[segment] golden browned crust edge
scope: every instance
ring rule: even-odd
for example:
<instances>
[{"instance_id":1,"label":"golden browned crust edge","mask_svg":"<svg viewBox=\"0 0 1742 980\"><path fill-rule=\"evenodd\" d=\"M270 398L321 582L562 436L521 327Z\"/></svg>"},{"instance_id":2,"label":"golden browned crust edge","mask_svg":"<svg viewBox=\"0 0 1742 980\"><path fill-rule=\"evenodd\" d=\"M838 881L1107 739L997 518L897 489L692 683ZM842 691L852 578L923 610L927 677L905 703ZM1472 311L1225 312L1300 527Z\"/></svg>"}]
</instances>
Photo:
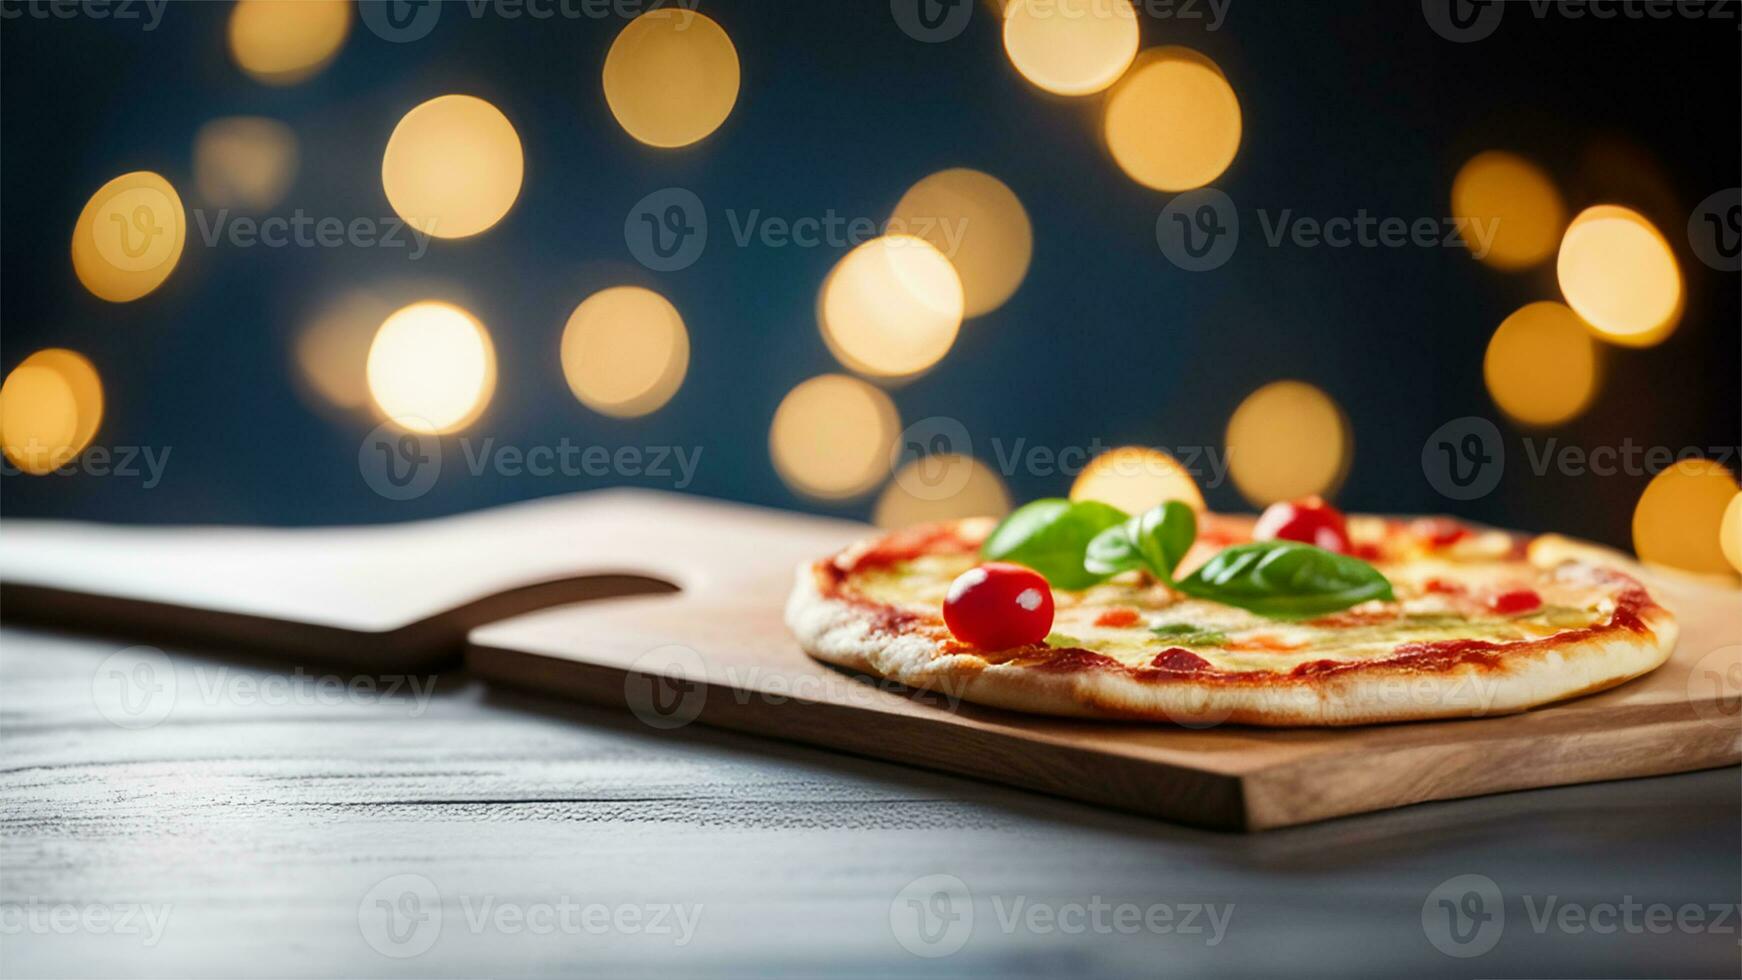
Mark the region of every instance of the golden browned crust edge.
<instances>
[{"instance_id":1,"label":"golden browned crust edge","mask_svg":"<svg viewBox=\"0 0 1742 980\"><path fill-rule=\"evenodd\" d=\"M976 652L953 652L935 636L903 627L895 610L840 596L830 585L841 575L834 558L800 566L785 618L807 654L823 661L967 701L1038 714L1168 722L1199 728L1224 723L1266 726L1333 726L1508 714L1606 689L1655 669L1670 657L1678 631L1673 615L1649 599L1637 612L1638 626L1611 624L1575 639L1530 641L1486 664L1457 660L1380 660L1356 663L1327 673L1273 674L1234 683L1219 679L1091 666L1079 668L991 661Z\"/></svg>"}]
</instances>

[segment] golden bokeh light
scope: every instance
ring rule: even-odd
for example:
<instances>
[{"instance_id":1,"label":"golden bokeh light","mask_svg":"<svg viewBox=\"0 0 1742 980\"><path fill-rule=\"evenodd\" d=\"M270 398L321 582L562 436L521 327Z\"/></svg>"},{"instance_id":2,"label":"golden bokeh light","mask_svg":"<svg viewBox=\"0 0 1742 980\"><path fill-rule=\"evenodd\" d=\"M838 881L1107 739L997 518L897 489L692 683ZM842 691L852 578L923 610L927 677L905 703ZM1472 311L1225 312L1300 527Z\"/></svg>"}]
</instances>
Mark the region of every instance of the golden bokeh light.
<instances>
[{"instance_id":1,"label":"golden bokeh light","mask_svg":"<svg viewBox=\"0 0 1742 980\"><path fill-rule=\"evenodd\" d=\"M345 411L364 410L370 402L367 368L369 353L377 331L394 311L394 306L372 291L359 289L341 294L318 312L297 336L294 345L294 358L302 379L325 403Z\"/></svg>"},{"instance_id":2,"label":"golden bokeh light","mask_svg":"<svg viewBox=\"0 0 1742 980\"><path fill-rule=\"evenodd\" d=\"M69 459L78 455L92 442L103 418L105 406L104 392L99 375L91 361L82 354L62 348L51 348L36 352L21 362L21 367L43 367L58 373L73 397L77 421L71 440L66 446L66 455Z\"/></svg>"},{"instance_id":3,"label":"golden bokeh light","mask_svg":"<svg viewBox=\"0 0 1742 980\"><path fill-rule=\"evenodd\" d=\"M1146 187L1169 192L1189 190L1209 184L1223 174L1236 156L1242 137L1242 116L1238 98L1219 67L1207 57L1184 47L1172 46L1145 50L1105 99L1103 135L1116 164L1131 178Z\"/></svg>"},{"instance_id":4,"label":"golden bokeh light","mask_svg":"<svg viewBox=\"0 0 1742 980\"><path fill-rule=\"evenodd\" d=\"M1464 235L1466 245L1476 252L1486 240L1486 251L1475 257L1496 268L1514 270L1534 266L1554 254L1567 220L1563 198L1552 180L1542 169L1523 157L1504 151L1485 151L1469 159L1458 172L1452 186L1452 213L1473 230Z\"/></svg>"},{"instance_id":5,"label":"golden bokeh light","mask_svg":"<svg viewBox=\"0 0 1742 980\"><path fill-rule=\"evenodd\" d=\"M78 437L80 418L76 396L71 386L60 373L51 366L26 362L13 369L0 386L0 446L9 460L25 472L37 475L48 473L68 463L75 454L73 447Z\"/></svg>"},{"instance_id":6,"label":"golden bokeh light","mask_svg":"<svg viewBox=\"0 0 1742 980\"><path fill-rule=\"evenodd\" d=\"M880 378L905 378L926 370L942 358L954 343L964 315L965 302L962 282L948 258L931 243L913 235L886 235L861 244L841 259L824 282L819 303L819 324L825 343L843 365L859 373Z\"/></svg>"},{"instance_id":7,"label":"golden bokeh light","mask_svg":"<svg viewBox=\"0 0 1742 980\"><path fill-rule=\"evenodd\" d=\"M1732 569L1721 543L1721 529L1740 487L1729 469L1710 459L1694 458L1681 460L1655 476L1642 494L1633 515L1632 530L1635 551L1642 561L1703 574L1728 574Z\"/></svg>"},{"instance_id":8,"label":"golden bokeh light","mask_svg":"<svg viewBox=\"0 0 1742 980\"><path fill-rule=\"evenodd\" d=\"M1731 499L1726 508L1720 524L1720 549L1725 558L1737 572L1742 573L1742 491Z\"/></svg>"},{"instance_id":9,"label":"golden bokeh light","mask_svg":"<svg viewBox=\"0 0 1742 980\"><path fill-rule=\"evenodd\" d=\"M1070 494L1071 500L1095 500L1115 506L1130 514L1140 514L1168 500L1179 500L1201 511L1206 504L1194 478L1179 462L1167 453L1149 447L1129 446L1114 449L1098 456L1087 465L1074 481Z\"/></svg>"},{"instance_id":10,"label":"golden bokeh light","mask_svg":"<svg viewBox=\"0 0 1742 980\"><path fill-rule=\"evenodd\" d=\"M1135 58L1140 40L1137 14L1129 0L1011 0L1004 11L1003 40L1009 60L1026 80L1047 91L1066 96L1080 96L1102 91L1119 79Z\"/></svg>"},{"instance_id":11,"label":"golden bokeh light","mask_svg":"<svg viewBox=\"0 0 1742 980\"><path fill-rule=\"evenodd\" d=\"M569 317L561 339L561 364L570 388L581 402L598 412L617 417L633 417L648 414L665 404L681 386L688 367L690 345L684 322L675 307L660 294L641 287L613 287L594 294L582 302Z\"/></svg>"},{"instance_id":12,"label":"golden bokeh light","mask_svg":"<svg viewBox=\"0 0 1742 980\"><path fill-rule=\"evenodd\" d=\"M202 202L209 206L261 212L272 209L283 199L296 175L299 161L298 140L290 127L279 121L262 117L237 116L213 120L203 125L196 135L194 145L195 186Z\"/></svg>"},{"instance_id":13,"label":"golden bokeh light","mask_svg":"<svg viewBox=\"0 0 1742 980\"><path fill-rule=\"evenodd\" d=\"M964 316L980 316L1002 305L1020 287L1032 259L1033 235L1029 216L1012 189L990 174L966 168L952 168L925 177L907 191L895 208L888 227L925 239L944 254L959 274L964 297Z\"/></svg>"},{"instance_id":14,"label":"golden bokeh light","mask_svg":"<svg viewBox=\"0 0 1742 980\"><path fill-rule=\"evenodd\" d=\"M278 86L298 83L318 73L336 56L351 27L351 0L240 0L232 10L228 26L229 47L234 60L248 75L265 84Z\"/></svg>"},{"instance_id":15,"label":"golden bokeh light","mask_svg":"<svg viewBox=\"0 0 1742 980\"><path fill-rule=\"evenodd\" d=\"M1582 211L1569 225L1560 244L1556 275L1566 301L1604 340L1624 346L1647 347L1662 341L1674 330L1683 308L1683 285L1680 270L1669 242L1649 220L1634 210L1612 205L1599 205Z\"/></svg>"},{"instance_id":16,"label":"golden bokeh light","mask_svg":"<svg viewBox=\"0 0 1742 980\"><path fill-rule=\"evenodd\" d=\"M406 114L396 126L387 144L382 166L383 187L395 212L415 229L440 238L463 238L483 232L500 221L514 204L522 187L524 168L522 146L513 124L493 104L473 96L452 94L425 101Z\"/></svg>"},{"instance_id":17,"label":"golden bokeh light","mask_svg":"<svg viewBox=\"0 0 1742 980\"><path fill-rule=\"evenodd\" d=\"M88 201L76 221L71 244L71 259L78 279L93 295L111 302L129 302L152 292L168 278L178 263L186 242L186 217L180 196L166 179L153 172L139 171L121 175L103 185Z\"/></svg>"},{"instance_id":18,"label":"golden bokeh light","mask_svg":"<svg viewBox=\"0 0 1742 980\"><path fill-rule=\"evenodd\" d=\"M496 380L496 361L493 346L485 327L467 311L446 302L425 301L406 306L389 316L376 333L367 355L366 374L370 394L384 419L405 430L428 433L445 433L463 429L481 415L493 393Z\"/></svg>"},{"instance_id":19,"label":"golden bokeh light","mask_svg":"<svg viewBox=\"0 0 1742 980\"><path fill-rule=\"evenodd\" d=\"M842 375L824 375L804 381L787 394L776 411L770 431L770 454L779 476L795 491L818 499L839 500L860 496L875 487L888 475L892 448L900 430L899 416L892 400L882 391L861 380Z\"/></svg>"},{"instance_id":20,"label":"golden bokeh light","mask_svg":"<svg viewBox=\"0 0 1742 980\"><path fill-rule=\"evenodd\" d=\"M973 458L957 454L937 454L914 459L903 466L879 497L874 510L874 521L878 526L893 529L926 523L981 516L1002 517L1012 508L1011 496L1003 481L996 472Z\"/></svg>"},{"instance_id":21,"label":"golden bokeh light","mask_svg":"<svg viewBox=\"0 0 1742 980\"><path fill-rule=\"evenodd\" d=\"M35 352L14 368L0 387L0 445L8 459L25 472L41 475L59 468L74 460L91 442L103 419L104 397L100 377L91 362L82 355L66 349L54 348Z\"/></svg>"},{"instance_id":22,"label":"golden bokeh light","mask_svg":"<svg viewBox=\"0 0 1742 980\"><path fill-rule=\"evenodd\" d=\"M1300 381L1287 380L1270 383L1254 391L1241 403L1230 418L1225 439L1228 469L1240 493L1256 506L1318 494L1330 497L1342 482L1352 458L1353 438L1345 414L1333 399L1319 388Z\"/></svg>"},{"instance_id":23,"label":"golden bokeh light","mask_svg":"<svg viewBox=\"0 0 1742 980\"><path fill-rule=\"evenodd\" d=\"M1490 340L1484 360L1484 377L1488 390L1498 406L1516 421L1539 426L1555 425L1577 416L1589 405L1597 389L1598 348L1584 324L1572 310L1557 302L1537 302L1523 307L1503 321Z\"/></svg>"},{"instance_id":24,"label":"golden bokeh light","mask_svg":"<svg viewBox=\"0 0 1742 980\"><path fill-rule=\"evenodd\" d=\"M723 28L711 18L679 6L647 11L631 21L615 39L603 65L603 89L609 108L620 125L636 140L657 147L680 147L694 143L713 133L728 117L739 95L740 67L737 52Z\"/></svg>"}]
</instances>

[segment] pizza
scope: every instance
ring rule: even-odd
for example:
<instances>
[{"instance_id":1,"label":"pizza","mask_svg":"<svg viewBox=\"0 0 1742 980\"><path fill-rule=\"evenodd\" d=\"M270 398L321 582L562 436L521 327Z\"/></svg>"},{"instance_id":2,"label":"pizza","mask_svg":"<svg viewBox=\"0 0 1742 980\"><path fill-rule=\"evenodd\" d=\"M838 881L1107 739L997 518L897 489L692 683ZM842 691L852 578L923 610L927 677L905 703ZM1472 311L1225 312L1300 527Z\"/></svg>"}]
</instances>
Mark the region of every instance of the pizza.
<instances>
[{"instance_id":1,"label":"pizza","mask_svg":"<svg viewBox=\"0 0 1742 980\"><path fill-rule=\"evenodd\" d=\"M1203 513L1173 502L1135 518L1093 501L1037 500L1004 520L968 519L896 530L800 568L785 620L808 655L837 666L962 700L1038 714L1163 722L1185 725L1331 726L1505 714L1606 689L1653 670L1668 658L1678 632L1675 619L1621 563L1545 545L1564 540L1479 528L1444 518L1408 520L1344 515L1314 499L1275 505L1258 519Z\"/></svg>"}]
</instances>

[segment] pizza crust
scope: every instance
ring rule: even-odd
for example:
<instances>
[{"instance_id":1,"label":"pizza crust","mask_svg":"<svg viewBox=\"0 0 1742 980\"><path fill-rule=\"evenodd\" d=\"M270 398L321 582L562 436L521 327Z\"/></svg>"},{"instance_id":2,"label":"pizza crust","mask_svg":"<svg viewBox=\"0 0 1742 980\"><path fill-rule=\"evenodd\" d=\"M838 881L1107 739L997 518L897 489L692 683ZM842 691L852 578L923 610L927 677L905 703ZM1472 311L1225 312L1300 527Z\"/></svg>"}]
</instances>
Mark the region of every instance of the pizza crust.
<instances>
[{"instance_id":1,"label":"pizza crust","mask_svg":"<svg viewBox=\"0 0 1742 980\"><path fill-rule=\"evenodd\" d=\"M785 619L807 654L831 664L941 694L952 703L960 700L1043 715L1168 722L1193 728L1228 723L1264 726L1343 726L1400 721L1504 715L1606 689L1653 670L1668 659L1678 634L1673 616L1654 603L1640 613L1643 629L1606 629L1563 642L1535 642L1507 652L1496 663L1376 661L1318 674L1269 673L1262 677L1196 679L1188 675L1143 676L1115 665L1000 663L973 652L952 652L927 630L893 629L877 607L824 588L823 568L809 564L799 567Z\"/></svg>"}]
</instances>

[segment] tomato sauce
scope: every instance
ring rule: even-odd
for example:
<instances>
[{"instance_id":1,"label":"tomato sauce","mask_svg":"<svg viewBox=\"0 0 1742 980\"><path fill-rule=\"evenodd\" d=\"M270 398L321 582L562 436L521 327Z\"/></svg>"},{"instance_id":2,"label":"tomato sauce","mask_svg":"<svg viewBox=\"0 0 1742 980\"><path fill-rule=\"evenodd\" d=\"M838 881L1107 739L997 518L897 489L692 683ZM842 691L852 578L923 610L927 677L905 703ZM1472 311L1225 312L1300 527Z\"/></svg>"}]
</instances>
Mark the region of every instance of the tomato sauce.
<instances>
[{"instance_id":1,"label":"tomato sauce","mask_svg":"<svg viewBox=\"0 0 1742 980\"><path fill-rule=\"evenodd\" d=\"M1101 613L1094 622L1095 626L1101 627L1122 628L1135 625L1139 621L1140 616L1137 610L1129 607L1116 607Z\"/></svg>"},{"instance_id":2,"label":"tomato sauce","mask_svg":"<svg viewBox=\"0 0 1742 980\"><path fill-rule=\"evenodd\" d=\"M1397 644L1390 655L1361 661L1313 660L1297 664L1287 671L1227 671L1216 668L1199 655L1181 647L1163 648L1146 667L1129 667L1099 652L1078 648L1054 648L1040 644L994 655L973 649L951 639L940 618L893 607L853 594L845 585L851 572L932 554L966 553L977 548L980 541L958 533L952 524L926 526L898 533L814 565L820 591L864 607L874 615L870 627L878 632L919 634L934 638L945 652L977 652L992 662L1011 663L1064 673L1097 670L1120 670L1139 680L1165 681L1186 675L1217 683L1275 684L1279 678L1311 678L1349 670L1406 667L1439 671L1466 664L1496 670L1509 655L1591 639L1613 631L1650 632L1644 616L1658 606L1643 587L1621 572L1603 568L1588 569L1595 580L1621 587L1614 595L1615 607L1608 621L1538 639L1496 642L1469 638ZM1309 625L1328 627L1367 625L1398 619L1401 612L1394 607L1336 614L1312 620ZM1261 649L1290 652L1301 648L1257 637L1229 645L1228 649ZM1116 625L1137 611L1117 607L1102 614L1100 625Z\"/></svg>"}]
</instances>

